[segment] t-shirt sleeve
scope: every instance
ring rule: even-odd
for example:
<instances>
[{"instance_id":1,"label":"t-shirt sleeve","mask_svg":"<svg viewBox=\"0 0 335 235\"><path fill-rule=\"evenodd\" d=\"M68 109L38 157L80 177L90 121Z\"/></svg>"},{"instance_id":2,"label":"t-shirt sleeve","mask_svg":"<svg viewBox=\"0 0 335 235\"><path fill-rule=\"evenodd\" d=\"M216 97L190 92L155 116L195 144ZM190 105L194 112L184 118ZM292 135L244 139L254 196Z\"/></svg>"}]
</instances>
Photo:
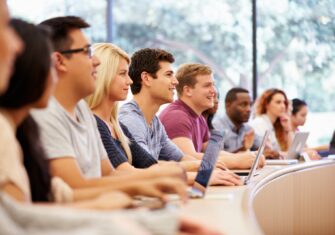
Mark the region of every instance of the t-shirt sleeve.
<instances>
[{"instance_id":1,"label":"t-shirt sleeve","mask_svg":"<svg viewBox=\"0 0 335 235\"><path fill-rule=\"evenodd\" d=\"M150 152L149 147L147 141L148 134L146 130L145 124L143 122L141 117L137 113L133 112L128 112L126 113L120 113L119 117L119 121L121 122L123 126L127 127L133 138L137 143L141 147L148 152Z\"/></svg>"},{"instance_id":2,"label":"t-shirt sleeve","mask_svg":"<svg viewBox=\"0 0 335 235\"><path fill-rule=\"evenodd\" d=\"M146 168L151 166L152 165L157 163L157 160L148 152L144 149L138 144L137 143L129 131L128 128L123 125L121 125L121 127L124 133L128 138L130 142L130 148L132 155L132 161L133 159L132 165L136 168Z\"/></svg>"},{"instance_id":3,"label":"t-shirt sleeve","mask_svg":"<svg viewBox=\"0 0 335 235\"><path fill-rule=\"evenodd\" d=\"M174 144L168 136L162 124L161 133L161 144L162 148L160 152L159 159L162 160L168 160L181 161L182 158L184 154L183 153L177 146L178 145Z\"/></svg>"},{"instance_id":4,"label":"t-shirt sleeve","mask_svg":"<svg viewBox=\"0 0 335 235\"><path fill-rule=\"evenodd\" d=\"M119 166L121 164L125 162L128 162L128 158L125 155L119 148L118 146L112 138L111 134L107 126L102 121L97 118L96 117L98 127L103 145L107 153L109 159L112 164L115 168Z\"/></svg>"},{"instance_id":5,"label":"t-shirt sleeve","mask_svg":"<svg viewBox=\"0 0 335 235\"><path fill-rule=\"evenodd\" d=\"M192 124L190 120L184 112L177 110L173 110L175 111L171 111L163 116L159 116L162 123L169 138L172 139L179 137L185 137L191 139L192 139Z\"/></svg>"},{"instance_id":6,"label":"t-shirt sleeve","mask_svg":"<svg viewBox=\"0 0 335 235\"><path fill-rule=\"evenodd\" d=\"M250 122L250 126L254 129L256 135L261 136L263 136L265 133L267 129L267 125L266 124L261 117L256 117L255 119Z\"/></svg>"},{"instance_id":7,"label":"t-shirt sleeve","mask_svg":"<svg viewBox=\"0 0 335 235\"><path fill-rule=\"evenodd\" d=\"M93 113L92 115L91 113L94 124L94 131L97 141L98 149L100 160L108 159L108 154L104 145L102 137L100 132L98 126L97 120L95 119Z\"/></svg>"},{"instance_id":8,"label":"t-shirt sleeve","mask_svg":"<svg viewBox=\"0 0 335 235\"><path fill-rule=\"evenodd\" d=\"M11 130L10 126L6 124L2 126L2 120L0 120L0 128L1 126L0 136L0 192L2 187L6 184L10 182L16 185L20 189L27 199L30 199L30 195L29 182L27 174L25 169L23 165L22 159L21 150L12 130Z\"/></svg>"},{"instance_id":9,"label":"t-shirt sleeve","mask_svg":"<svg viewBox=\"0 0 335 235\"><path fill-rule=\"evenodd\" d=\"M66 120L60 114L48 109L49 110L37 111L32 112L32 116L37 123L40 129L41 136L41 140L47 156L50 159L58 158L63 157L71 157L75 158L76 156L75 151L73 147L71 137L70 128L68 125Z\"/></svg>"}]
</instances>

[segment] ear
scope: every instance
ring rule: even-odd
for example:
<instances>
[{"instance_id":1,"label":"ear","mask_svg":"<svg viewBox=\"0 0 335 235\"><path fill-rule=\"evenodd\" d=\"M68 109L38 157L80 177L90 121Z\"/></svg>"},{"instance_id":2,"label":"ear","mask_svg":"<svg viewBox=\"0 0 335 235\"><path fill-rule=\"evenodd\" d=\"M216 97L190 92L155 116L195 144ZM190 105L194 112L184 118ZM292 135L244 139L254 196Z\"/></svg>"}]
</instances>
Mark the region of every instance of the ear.
<instances>
[{"instance_id":1,"label":"ear","mask_svg":"<svg viewBox=\"0 0 335 235\"><path fill-rule=\"evenodd\" d=\"M142 85L149 87L151 86L151 82L152 78L149 73L148 73L144 71L141 73L141 77Z\"/></svg>"},{"instance_id":2,"label":"ear","mask_svg":"<svg viewBox=\"0 0 335 235\"><path fill-rule=\"evenodd\" d=\"M68 70L66 65L66 61L64 59L63 55L61 53L57 52L53 52L52 56L54 61L56 70L62 72L67 72Z\"/></svg>"},{"instance_id":3,"label":"ear","mask_svg":"<svg viewBox=\"0 0 335 235\"><path fill-rule=\"evenodd\" d=\"M186 85L183 87L183 94L182 92L183 96L189 97L192 97L193 91L194 90L190 87Z\"/></svg>"},{"instance_id":4,"label":"ear","mask_svg":"<svg viewBox=\"0 0 335 235\"><path fill-rule=\"evenodd\" d=\"M231 106L231 102L226 102L225 105L226 110L230 108Z\"/></svg>"}]
</instances>

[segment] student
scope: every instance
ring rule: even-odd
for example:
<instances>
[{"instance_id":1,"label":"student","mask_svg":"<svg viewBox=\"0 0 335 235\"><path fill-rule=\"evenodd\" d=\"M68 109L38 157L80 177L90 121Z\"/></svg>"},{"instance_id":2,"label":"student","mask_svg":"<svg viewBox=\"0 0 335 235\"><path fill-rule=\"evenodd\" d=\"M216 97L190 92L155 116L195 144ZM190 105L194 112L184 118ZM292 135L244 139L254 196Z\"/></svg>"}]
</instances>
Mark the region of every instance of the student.
<instances>
[{"instance_id":1,"label":"student","mask_svg":"<svg viewBox=\"0 0 335 235\"><path fill-rule=\"evenodd\" d=\"M292 130L295 131L299 131L299 126L303 126L305 124L308 112L308 107L306 102L297 98L293 99L292 100L292 107L291 120Z\"/></svg>"},{"instance_id":2,"label":"student","mask_svg":"<svg viewBox=\"0 0 335 235\"><path fill-rule=\"evenodd\" d=\"M213 74L211 68L208 66L200 64L183 64L177 71L176 76L179 82L177 86L178 100L168 105L160 114L160 119L164 126L168 135L177 146L183 151L191 155L202 153L207 145L208 137L208 129L205 118L200 114L207 109L213 107L213 99L215 92ZM225 152L221 152L220 155L221 160L226 164L228 168L242 169L251 167L255 154L250 152L233 154ZM263 160L260 161L260 167L264 164ZM178 116L178 119L173 118Z\"/></svg>"},{"instance_id":3,"label":"student","mask_svg":"<svg viewBox=\"0 0 335 235\"><path fill-rule=\"evenodd\" d=\"M41 139L47 155L52 176L58 176L73 188L107 187L125 192L131 196L141 194L149 196L157 196L164 199L163 190L177 191L186 200L185 184L178 179L157 178L152 180L140 181L142 179L152 178L152 173L139 175L135 172L119 175L113 168L101 141L94 117L83 98L91 94L95 90L96 68L100 62L92 53L89 41L80 29L88 27L87 23L80 18L72 16L67 17L57 17L45 21L41 24L50 26L53 31L52 40L55 50L52 54L55 62L55 66L59 79L55 89L55 97L51 98L47 109L41 111L35 110L32 114L41 130Z\"/></svg>"},{"instance_id":4,"label":"student","mask_svg":"<svg viewBox=\"0 0 335 235\"><path fill-rule=\"evenodd\" d=\"M168 137L162 124L156 114L160 106L173 100L175 87L178 83L173 73L172 66L174 60L173 55L163 50L146 48L138 51L133 54L129 70L129 74L133 82L131 89L134 96L133 100L123 105L120 110L119 119L129 130L138 144L148 152L157 160L171 160L176 161L189 160L189 156L185 155ZM210 183L213 184L236 185L240 183L239 177L230 172L219 170L215 170ZM175 119L180 118L176 116Z\"/></svg>"},{"instance_id":5,"label":"student","mask_svg":"<svg viewBox=\"0 0 335 235\"><path fill-rule=\"evenodd\" d=\"M93 94L86 99L96 118L101 137L109 158L113 165L117 169L123 169L146 168L159 162L140 146L136 142L127 128L118 122L118 117L119 107L118 102L126 99L128 94L129 87L132 82L128 74L129 69L130 59L126 52L115 45L108 43L99 43L94 45L94 54L99 59L101 63L97 70L97 75L96 88Z\"/></svg>"},{"instance_id":6,"label":"student","mask_svg":"<svg viewBox=\"0 0 335 235\"><path fill-rule=\"evenodd\" d=\"M294 133L292 129L288 112L288 100L286 95L283 90L275 89L269 89L263 92L256 102L255 107L255 119L250 122L250 126L251 125L255 131L256 135L263 136L266 130L270 130L271 132L269 137L271 142L271 148L276 151L287 151L292 141Z\"/></svg>"},{"instance_id":7,"label":"student","mask_svg":"<svg viewBox=\"0 0 335 235\"><path fill-rule=\"evenodd\" d=\"M9 15L7 6L5 0L1 0L0 3L0 94L5 91L8 85L10 76L14 61L17 54L21 51L23 46L21 40L17 36L13 30L9 25Z\"/></svg>"},{"instance_id":8,"label":"student","mask_svg":"<svg viewBox=\"0 0 335 235\"><path fill-rule=\"evenodd\" d=\"M249 91L243 88L231 88L227 93L225 99L225 108L226 114L219 116L215 116L213 123L215 129L225 131L224 150L230 152L246 151L251 149L255 150L259 147L261 139L257 136L255 136L253 129L247 123L249 120L251 112L251 107L252 101L250 96Z\"/></svg>"},{"instance_id":9,"label":"student","mask_svg":"<svg viewBox=\"0 0 335 235\"><path fill-rule=\"evenodd\" d=\"M217 113L219 105L219 94L217 90L218 89L216 89L213 101L213 107L206 110L202 113L202 114L207 122L207 127L208 125L209 130L211 130L215 129L213 125L213 121L216 113Z\"/></svg>"}]
</instances>

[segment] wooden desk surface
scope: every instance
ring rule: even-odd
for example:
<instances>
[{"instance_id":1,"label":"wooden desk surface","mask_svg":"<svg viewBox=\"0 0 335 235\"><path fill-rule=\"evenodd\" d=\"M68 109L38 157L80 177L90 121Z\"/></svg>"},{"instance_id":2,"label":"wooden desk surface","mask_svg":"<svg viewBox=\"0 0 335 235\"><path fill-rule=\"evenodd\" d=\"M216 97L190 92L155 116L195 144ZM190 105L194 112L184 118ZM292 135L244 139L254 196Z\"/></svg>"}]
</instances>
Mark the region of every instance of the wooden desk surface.
<instances>
[{"instance_id":1,"label":"wooden desk surface","mask_svg":"<svg viewBox=\"0 0 335 235\"><path fill-rule=\"evenodd\" d=\"M259 171L259 175L254 177L251 183L246 186L229 187L221 186L213 186L209 187L204 199L191 199L188 204L181 207L181 213L188 216L203 222L206 224L215 228L227 235L258 234L263 234L262 230L258 224L253 209L253 204L254 198L264 185L271 184L272 180L281 176L284 175L315 167L321 167L328 164L335 164L335 161L315 161L317 162L299 164L288 166L267 166Z\"/></svg>"}]
</instances>

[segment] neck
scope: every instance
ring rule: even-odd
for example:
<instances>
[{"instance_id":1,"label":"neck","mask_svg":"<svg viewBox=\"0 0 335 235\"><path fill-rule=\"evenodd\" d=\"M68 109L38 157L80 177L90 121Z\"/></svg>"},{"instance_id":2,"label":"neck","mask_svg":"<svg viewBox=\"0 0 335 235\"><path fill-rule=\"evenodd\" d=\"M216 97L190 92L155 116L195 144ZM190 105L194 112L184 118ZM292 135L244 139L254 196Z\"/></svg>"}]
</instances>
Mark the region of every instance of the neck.
<instances>
[{"instance_id":1,"label":"neck","mask_svg":"<svg viewBox=\"0 0 335 235\"><path fill-rule=\"evenodd\" d=\"M278 117L268 112L266 114L270 120L272 124L274 124Z\"/></svg>"},{"instance_id":2,"label":"neck","mask_svg":"<svg viewBox=\"0 0 335 235\"><path fill-rule=\"evenodd\" d=\"M228 116L231 121L235 127L237 131L238 130L239 130L243 124L243 123L237 121L233 119Z\"/></svg>"},{"instance_id":3,"label":"neck","mask_svg":"<svg viewBox=\"0 0 335 235\"><path fill-rule=\"evenodd\" d=\"M14 125L15 129L19 126L28 115L29 113L30 107L26 106L25 107L17 109L3 109L5 113L12 121Z\"/></svg>"},{"instance_id":4,"label":"neck","mask_svg":"<svg viewBox=\"0 0 335 235\"><path fill-rule=\"evenodd\" d=\"M108 123L110 123L112 110L115 103L114 101L110 101L106 99L103 99L101 103L96 107L93 110L92 108L92 112L96 115L101 119Z\"/></svg>"},{"instance_id":5,"label":"neck","mask_svg":"<svg viewBox=\"0 0 335 235\"><path fill-rule=\"evenodd\" d=\"M146 95L145 93L142 93L134 95L133 99L135 100L143 114L148 125L150 125L154 117L158 111L161 105L161 104L154 100L150 95Z\"/></svg>"},{"instance_id":6,"label":"neck","mask_svg":"<svg viewBox=\"0 0 335 235\"><path fill-rule=\"evenodd\" d=\"M75 118L75 108L78 103L82 98L77 97L75 93L67 84L61 83L61 78L60 81L57 85L56 89L55 90L55 95L54 95L57 100L62 106L71 116ZM67 78L66 78L64 79L69 79Z\"/></svg>"},{"instance_id":7,"label":"neck","mask_svg":"<svg viewBox=\"0 0 335 235\"><path fill-rule=\"evenodd\" d=\"M180 97L179 100L180 100L186 104L188 106L199 116L206 110L204 110L202 109L197 107L197 106L192 103L190 99L186 99L182 97Z\"/></svg>"}]
</instances>

